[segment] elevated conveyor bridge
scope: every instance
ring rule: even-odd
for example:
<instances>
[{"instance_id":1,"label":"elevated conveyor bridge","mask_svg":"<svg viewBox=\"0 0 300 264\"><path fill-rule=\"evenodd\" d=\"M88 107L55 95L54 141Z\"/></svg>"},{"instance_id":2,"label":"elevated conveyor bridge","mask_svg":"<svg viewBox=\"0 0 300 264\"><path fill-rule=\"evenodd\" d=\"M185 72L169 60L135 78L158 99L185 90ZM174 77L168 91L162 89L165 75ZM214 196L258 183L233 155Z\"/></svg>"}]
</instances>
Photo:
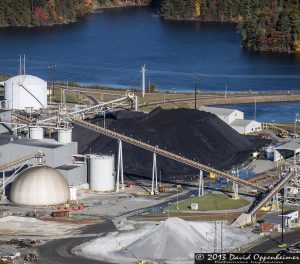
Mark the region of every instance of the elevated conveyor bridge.
<instances>
[{"instance_id":1,"label":"elevated conveyor bridge","mask_svg":"<svg viewBox=\"0 0 300 264\"><path fill-rule=\"evenodd\" d=\"M95 125L83 120L75 115L71 115L67 118L71 121L82 127L89 129L104 135L130 144L149 151L171 159L192 167L206 172L213 173L217 176L222 177L239 184L244 185L262 192L264 192L267 190L263 187L248 181L239 178L231 175L225 172L218 170L197 162L181 156L175 154L159 148L158 146L153 146L149 144L140 141L102 127Z\"/></svg>"},{"instance_id":2,"label":"elevated conveyor bridge","mask_svg":"<svg viewBox=\"0 0 300 264\"><path fill-rule=\"evenodd\" d=\"M290 180L295 176L295 172L289 172L285 177L278 181L268 194L267 193L259 203L250 209L249 214L254 215L271 200Z\"/></svg>"},{"instance_id":3,"label":"elevated conveyor bridge","mask_svg":"<svg viewBox=\"0 0 300 264\"><path fill-rule=\"evenodd\" d=\"M24 164L7 179L5 179L5 170L16 166L20 164L28 162L30 160L35 158L39 160L43 159L45 157L45 153L40 151L38 151L24 156L18 159L4 163L0 165L0 171L1 171L3 175L2 182L0 186L2 190L2 193L5 197L5 186L13 181L16 177L18 172Z\"/></svg>"}]
</instances>

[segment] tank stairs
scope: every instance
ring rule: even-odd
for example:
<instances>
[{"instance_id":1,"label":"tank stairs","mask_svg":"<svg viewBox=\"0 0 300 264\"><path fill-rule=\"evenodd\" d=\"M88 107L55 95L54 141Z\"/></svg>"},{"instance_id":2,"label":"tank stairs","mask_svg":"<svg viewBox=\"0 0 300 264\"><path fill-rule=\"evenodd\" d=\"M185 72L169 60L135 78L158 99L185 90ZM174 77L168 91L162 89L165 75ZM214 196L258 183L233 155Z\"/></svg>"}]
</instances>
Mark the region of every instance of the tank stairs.
<instances>
[{"instance_id":1,"label":"tank stairs","mask_svg":"<svg viewBox=\"0 0 300 264\"><path fill-rule=\"evenodd\" d=\"M99 126L95 125L83 120L77 116L71 115L68 117L71 122L75 123L80 126L94 131L104 135L130 144L149 151L171 159L192 167L200 170L215 174L217 176L225 178L231 181L257 190L261 192L266 192L267 189L254 183L239 178L222 171L218 170L197 162L189 159L167 151L162 149L157 146L154 146L121 134Z\"/></svg>"},{"instance_id":2,"label":"tank stairs","mask_svg":"<svg viewBox=\"0 0 300 264\"><path fill-rule=\"evenodd\" d=\"M273 187L270 191L269 193L263 194L264 195L262 198L254 207L250 208L249 213L252 217L264 206L283 188L284 188L285 184L286 184L295 176L295 172L290 172L283 178L278 181Z\"/></svg>"}]
</instances>

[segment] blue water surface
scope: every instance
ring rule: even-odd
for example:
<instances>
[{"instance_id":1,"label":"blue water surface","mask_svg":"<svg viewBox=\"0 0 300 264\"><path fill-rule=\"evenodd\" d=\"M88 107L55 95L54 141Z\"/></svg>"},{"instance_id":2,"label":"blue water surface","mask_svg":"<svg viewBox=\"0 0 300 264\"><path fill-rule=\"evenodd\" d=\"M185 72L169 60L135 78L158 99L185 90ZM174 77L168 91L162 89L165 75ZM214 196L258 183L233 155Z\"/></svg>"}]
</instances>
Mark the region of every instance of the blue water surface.
<instances>
[{"instance_id":1,"label":"blue water surface","mask_svg":"<svg viewBox=\"0 0 300 264\"><path fill-rule=\"evenodd\" d=\"M155 83L160 90L190 90L194 88L195 76L199 84L199 88L203 90L224 90L227 84L228 91L240 90L247 91L251 89L255 91L290 90L300 89L299 81L300 77L300 56L293 54L278 54L250 52L241 47L241 38L234 24L165 21L156 16L156 10L149 8L106 9L103 13L92 14L73 24L49 27L31 28L0 28L0 74L16 74L18 70L18 55L25 53L27 57L27 72L50 80L50 71L47 66L52 63L56 64L56 80L73 80L85 84L93 84L97 83L111 86L128 87L139 87L141 82L140 68L145 63L147 68L147 83Z\"/></svg>"}]
</instances>

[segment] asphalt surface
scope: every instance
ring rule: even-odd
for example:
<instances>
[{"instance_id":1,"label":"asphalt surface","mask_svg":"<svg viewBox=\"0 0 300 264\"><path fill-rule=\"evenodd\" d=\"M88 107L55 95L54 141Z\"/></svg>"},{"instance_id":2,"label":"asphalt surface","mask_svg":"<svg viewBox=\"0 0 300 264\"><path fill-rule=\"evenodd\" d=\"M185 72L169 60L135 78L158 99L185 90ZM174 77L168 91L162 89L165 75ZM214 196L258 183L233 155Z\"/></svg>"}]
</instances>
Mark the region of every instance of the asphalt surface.
<instances>
[{"instance_id":1,"label":"asphalt surface","mask_svg":"<svg viewBox=\"0 0 300 264\"><path fill-rule=\"evenodd\" d=\"M94 235L89 238L82 238L78 237L62 239L54 240L43 245L38 248L39 263L48 264L70 264L68 263L75 264L107 264L107 262L93 260L78 256L73 253L72 250L74 247L90 240L94 239L99 236ZM92 225L85 228L82 231L83 234L100 234L104 235L109 232L115 231L116 229L114 225L111 220L106 220L105 223Z\"/></svg>"},{"instance_id":2,"label":"asphalt surface","mask_svg":"<svg viewBox=\"0 0 300 264\"><path fill-rule=\"evenodd\" d=\"M98 261L82 257L75 254L72 251L73 248L83 243L101 236L105 235L110 232L116 231L116 228L112 221L107 218L104 223L92 225L86 227L81 230L82 235L86 235L91 234L91 237L78 237L54 240L47 243L43 245L38 248L39 263L48 264L108 264L109 262ZM128 217L148 211L158 211L168 206L169 202L173 203L176 201L176 197L166 202L153 206L136 210L119 215ZM192 190L187 193L179 196L179 200L188 198L192 194Z\"/></svg>"},{"instance_id":3,"label":"asphalt surface","mask_svg":"<svg viewBox=\"0 0 300 264\"><path fill-rule=\"evenodd\" d=\"M271 238L253 247L246 252L249 253L266 253L271 250L278 249L278 251L282 249L282 248L277 247L281 244L281 234L280 236L273 238ZM296 230L284 234L284 243L292 244L300 242L300 230Z\"/></svg>"}]
</instances>

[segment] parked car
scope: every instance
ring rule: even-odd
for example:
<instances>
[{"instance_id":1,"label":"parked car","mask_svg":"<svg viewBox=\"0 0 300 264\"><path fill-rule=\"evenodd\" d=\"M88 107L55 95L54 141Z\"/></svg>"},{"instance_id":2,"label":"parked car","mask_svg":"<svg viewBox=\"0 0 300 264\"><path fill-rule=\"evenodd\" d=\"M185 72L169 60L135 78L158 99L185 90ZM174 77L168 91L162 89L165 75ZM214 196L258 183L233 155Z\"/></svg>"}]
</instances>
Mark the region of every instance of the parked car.
<instances>
[{"instance_id":1,"label":"parked car","mask_svg":"<svg viewBox=\"0 0 300 264\"><path fill-rule=\"evenodd\" d=\"M300 243L296 243L298 244L294 244L293 246L298 248L299 250L300 248Z\"/></svg>"},{"instance_id":2,"label":"parked car","mask_svg":"<svg viewBox=\"0 0 300 264\"><path fill-rule=\"evenodd\" d=\"M280 254L288 254L289 252L289 251L285 249L286 250L281 250L276 253Z\"/></svg>"},{"instance_id":3,"label":"parked car","mask_svg":"<svg viewBox=\"0 0 300 264\"><path fill-rule=\"evenodd\" d=\"M286 249L289 251L295 253L300 252L300 249L298 247L294 246L290 246Z\"/></svg>"}]
</instances>

